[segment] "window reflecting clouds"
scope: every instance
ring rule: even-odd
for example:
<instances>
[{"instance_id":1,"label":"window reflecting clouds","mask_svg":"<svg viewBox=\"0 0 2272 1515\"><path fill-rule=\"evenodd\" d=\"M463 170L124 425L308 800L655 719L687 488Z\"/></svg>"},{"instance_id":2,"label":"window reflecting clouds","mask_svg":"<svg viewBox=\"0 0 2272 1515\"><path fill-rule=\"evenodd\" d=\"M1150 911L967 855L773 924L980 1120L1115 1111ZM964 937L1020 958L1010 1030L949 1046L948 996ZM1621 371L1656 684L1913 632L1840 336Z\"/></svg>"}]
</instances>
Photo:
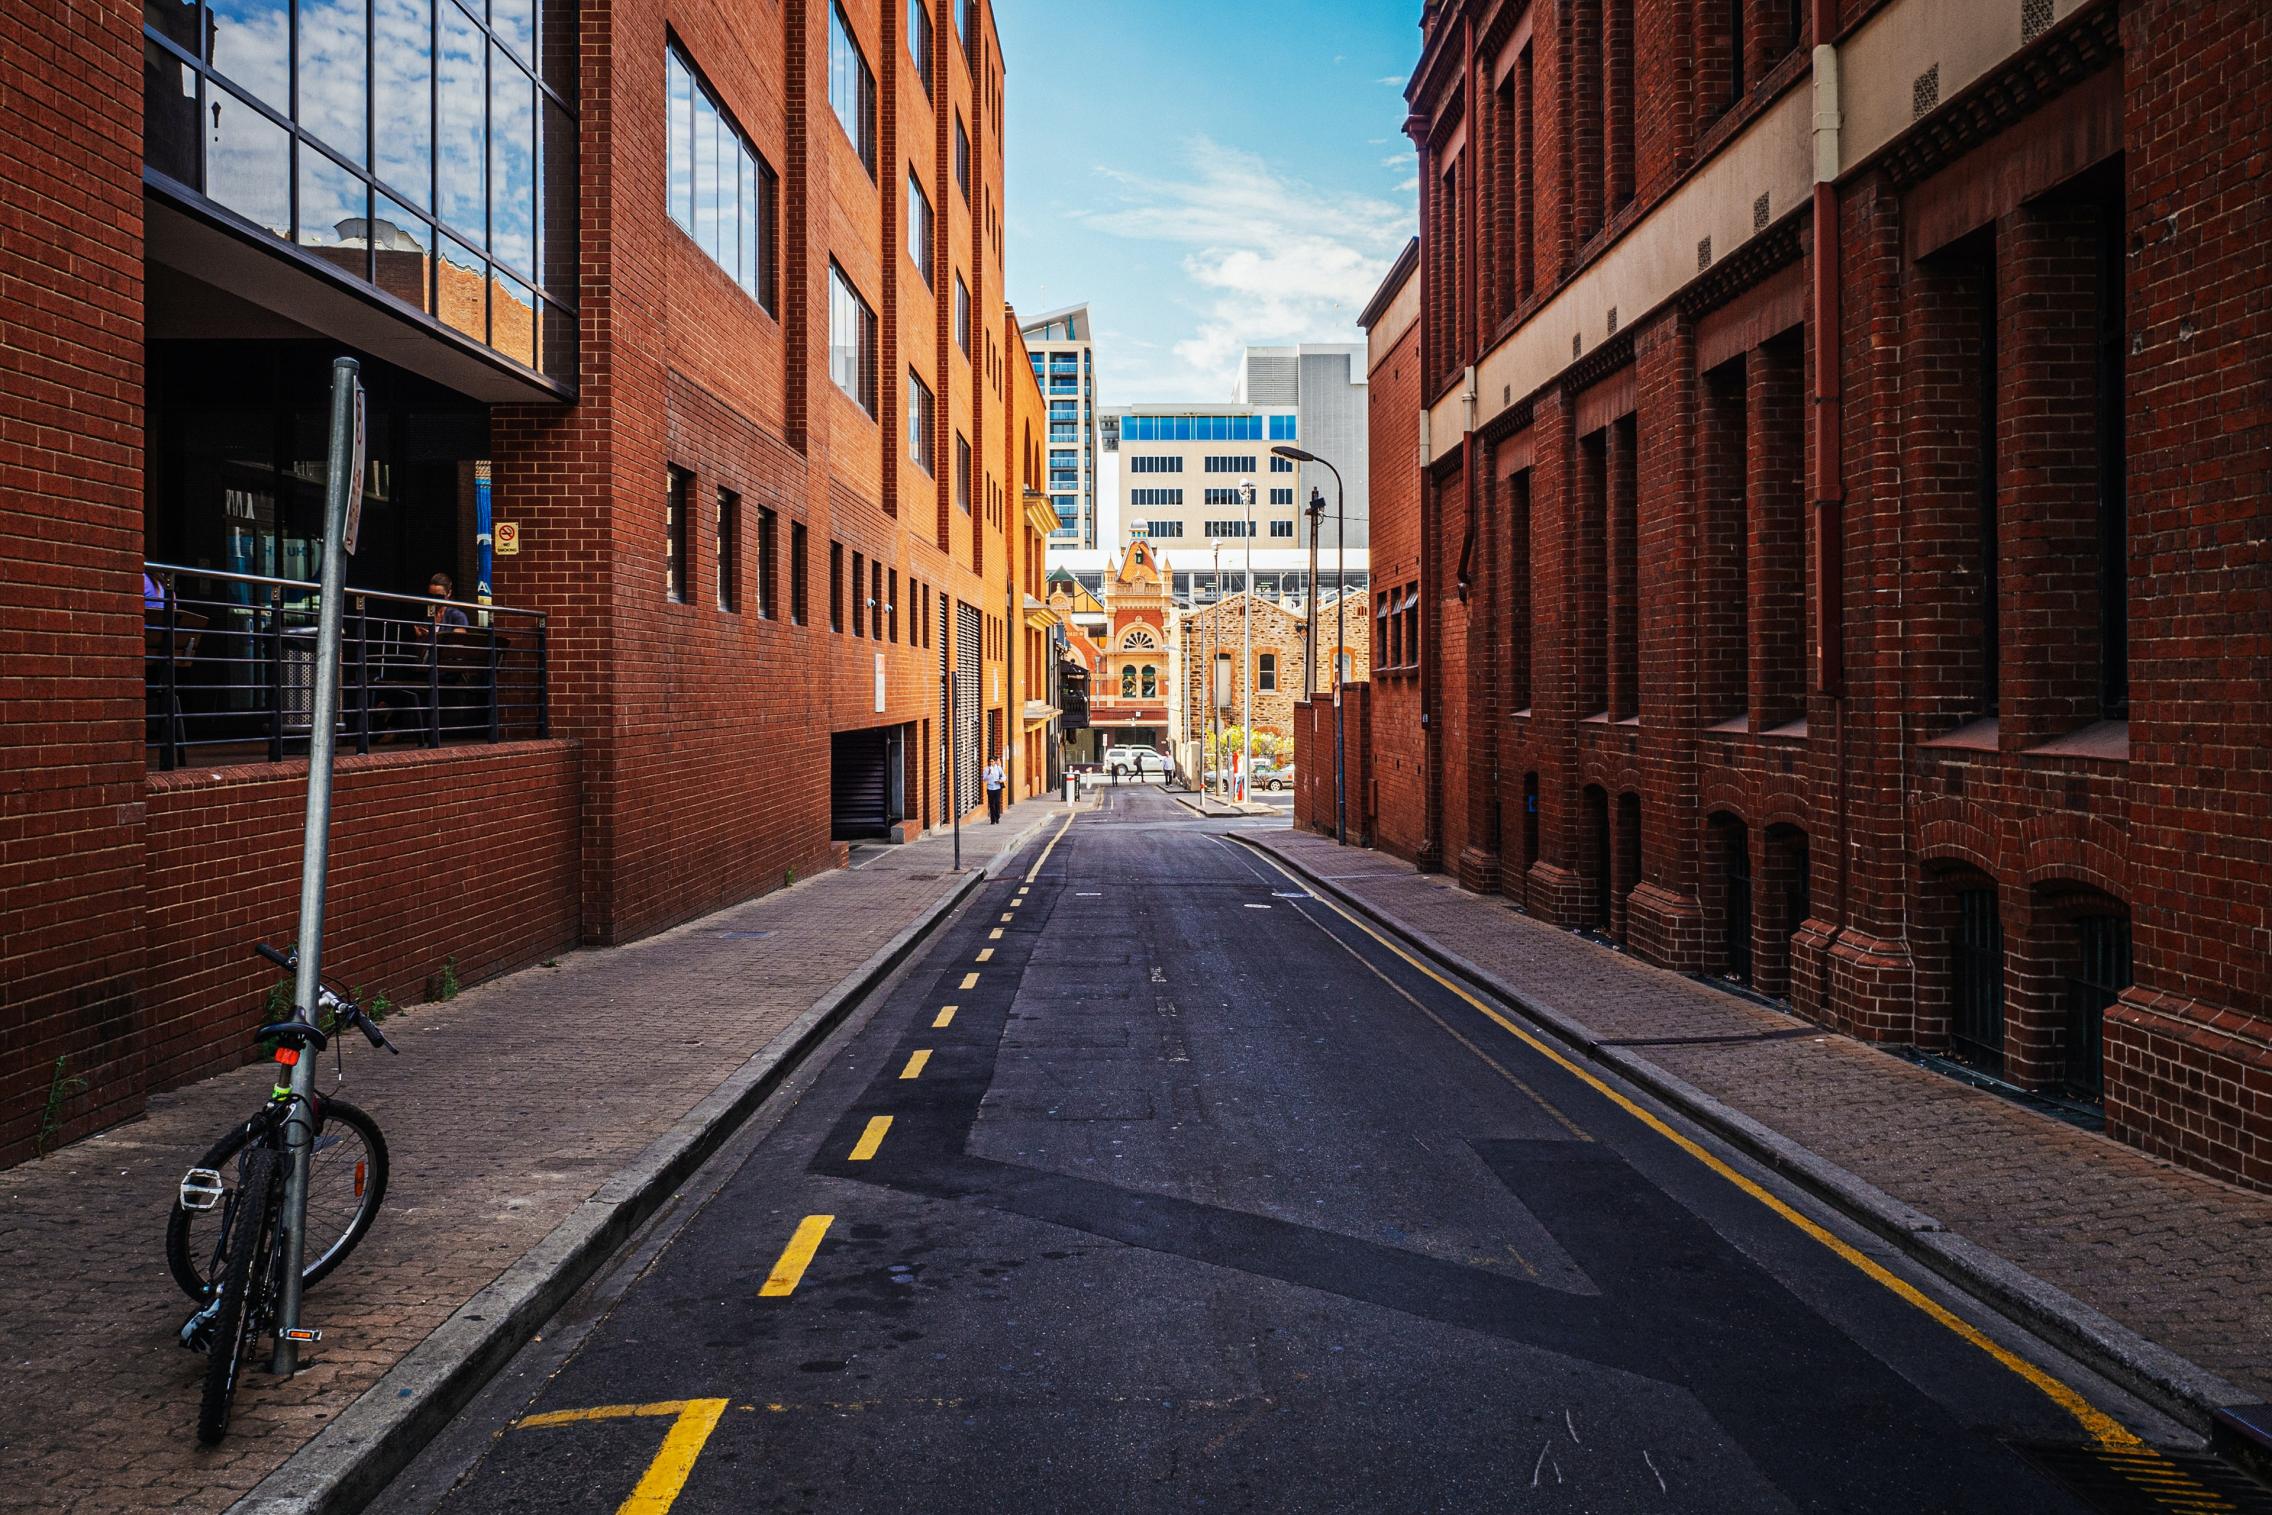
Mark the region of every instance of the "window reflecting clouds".
<instances>
[{"instance_id":1,"label":"window reflecting clouds","mask_svg":"<svg viewBox=\"0 0 2272 1515\"><path fill-rule=\"evenodd\" d=\"M185 191L202 195L348 277L368 281L408 311L431 317L517 362L563 377L573 374L576 259L576 124L573 106L574 0L298 0L296 33L290 0L144 0L146 161ZM747 286L763 279L771 174L713 109L708 248ZM673 142L690 141L698 84L673 62ZM693 198L694 165L673 154L672 211Z\"/></svg>"},{"instance_id":2,"label":"window reflecting clouds","mask_svg":"<svg viewBox=\"0 0 2272 1515\"><path fill-rule=\"evenodd\" d=\"M666 91L670 137L667 150L668 213L696 244L767 311L774 311L772 256L777 178L697 73L692 63L674 46L666 50Z\"/></svg>"}]
</instances>

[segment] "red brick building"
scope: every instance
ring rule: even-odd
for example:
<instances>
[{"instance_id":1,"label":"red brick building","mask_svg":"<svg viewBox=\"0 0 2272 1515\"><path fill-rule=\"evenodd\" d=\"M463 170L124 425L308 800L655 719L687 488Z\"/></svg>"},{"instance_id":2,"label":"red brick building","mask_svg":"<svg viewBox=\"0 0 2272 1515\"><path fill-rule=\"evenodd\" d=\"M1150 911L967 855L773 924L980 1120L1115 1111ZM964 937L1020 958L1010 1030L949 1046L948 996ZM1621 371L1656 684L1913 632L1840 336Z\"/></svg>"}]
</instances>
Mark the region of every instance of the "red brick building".
<instances>
[{"instance_id":1,"label":"red brick building","mask_svg":"<svg viewBox=\"0 0 2272 1515\"><path fill-rule=\"evenodd\" d=\"M901 833L979 804L978 769L1016 736L1024 466L1010 437L1003 267L1002 53L985 0L793 0L753 10L702 0L437 0L410 26L391 8L322 4L78 6L30 0L1 37L0 212L0 808L0 1162L133 1112L146 1093L241 1059L267 973L247 945L293 932L329 362L359 356L370 412L361 550L349 565L346 744L339 770L327 962L353 982L412 998L584 943L622 942L839 862L850 839Z\"/></svg>"},{"instance_id":2,"label":"red brick building","mask_svg":"<svg viewBox=\"0 0 2272 1515\"><path fill-rule=\"evenodd\" d=\"M1657 964L1739 980L1855 1035L1946 1053L2020 1086L2097 1104L2121 1138L2244 1184L2272 1179L2272 305L2272 11L2170 0L2043 0L1951 10L1892 0L1438 0L1408 96L1423 185L1421 254L1373 302L1374 528L1382 615L1415 585L1417 668L1373 681L1366 826L1384 845L1554 922L1597 930Z\"/></svg>"}]
</instances>

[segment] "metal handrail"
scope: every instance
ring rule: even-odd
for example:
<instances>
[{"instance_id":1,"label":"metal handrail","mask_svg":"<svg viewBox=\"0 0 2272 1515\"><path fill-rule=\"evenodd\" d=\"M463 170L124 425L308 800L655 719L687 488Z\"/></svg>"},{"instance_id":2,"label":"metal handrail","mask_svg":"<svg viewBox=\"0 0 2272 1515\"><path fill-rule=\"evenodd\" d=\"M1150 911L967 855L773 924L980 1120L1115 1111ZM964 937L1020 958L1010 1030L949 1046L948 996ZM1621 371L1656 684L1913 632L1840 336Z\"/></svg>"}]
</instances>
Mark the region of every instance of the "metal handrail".
<instances>
[{"instance_id":1,"label":"metal handrail","mask_svg":"<svg viewBox=\"0 0 2272 1515\"><path fill-rule=\"evenodd\" d=\"M158 604L144 603L148 744L164 771L180 767L192 749L239 748L243 757L279 761L307 750L312 712L314 640L321 588L311 582L153 562L144 571L160 588ZM342 606L341 705L337 734L361 754L386 741L411 740L422 746L541 738L548 735L547 618L541 611L351 588ZM438 612L458 611L465 624L440 624Z\"/></svg>"}]
</instances>

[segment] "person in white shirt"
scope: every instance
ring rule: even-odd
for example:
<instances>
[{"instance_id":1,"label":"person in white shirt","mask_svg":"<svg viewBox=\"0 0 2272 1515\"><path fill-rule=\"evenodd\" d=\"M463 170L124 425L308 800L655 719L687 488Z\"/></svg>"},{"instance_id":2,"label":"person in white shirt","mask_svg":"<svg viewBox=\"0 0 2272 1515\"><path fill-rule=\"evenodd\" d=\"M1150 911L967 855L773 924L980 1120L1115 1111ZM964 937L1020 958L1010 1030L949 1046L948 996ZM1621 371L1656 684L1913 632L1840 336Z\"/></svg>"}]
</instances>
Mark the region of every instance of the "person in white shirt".
<instances>
[{"instance_id":1,"label":"person in white shirt","mask_svg":"<svg viewBox=\"0 0 2272 1515\"><path fill-rule=\"evenodd\" d=\"M986 794L990 823L998 824L1001 818L1004 803L1006 778L1004 769L998 757L990 758L983 774L983 782Z\"/></svg>"}]
</instances>

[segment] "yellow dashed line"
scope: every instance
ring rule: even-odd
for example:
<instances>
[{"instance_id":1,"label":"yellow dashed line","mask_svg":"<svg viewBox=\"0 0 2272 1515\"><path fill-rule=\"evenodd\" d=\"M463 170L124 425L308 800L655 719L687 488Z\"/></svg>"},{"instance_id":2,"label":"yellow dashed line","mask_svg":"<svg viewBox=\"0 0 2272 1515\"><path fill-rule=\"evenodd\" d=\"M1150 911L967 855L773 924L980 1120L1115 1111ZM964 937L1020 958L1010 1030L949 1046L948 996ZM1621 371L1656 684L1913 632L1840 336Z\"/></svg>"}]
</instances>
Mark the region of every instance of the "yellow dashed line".
<instances>
[{"instance_id":1,"label":"yellow dashed line","mask_svg":"<svg viewBox=\"0 0 2272 1515\"><path fill-rule=\"evenodd\" d=\"M976 971L966 973L959 987L966 992L975 988L978 984L980 975Z\"/></svg>"},{"instance_id":2,"label":"yellow dashed line","mask_svg":"<svg viewBox=\"0 0 2272 1515\"><path fill-rule=\"evenodd\" d=\"M930 1049L919 1049L912 1053L905 1067L899 1076L901 1080L912 1080L920 1076L931 1055Z\"/></svg>"},{"instance_id":3,"label":"yellow dashed line","mask_svg":"<svg viewBox=\"0 0 2272 1515\"><path fill-rule=\"evenodd\" d=\"M891 1125L893 1117L886 1115L878 1115L869 1120L850 1154L850 1161L867 1161L874 1157Z\"/></svg>"},{"instance_id":4,"label":"yellow dashed line","mask_svg":"<svg viewBox=\"0 0 2272 1515\"><path fill-rule=\"evenodd\" d=\"M938 1011L932 1023L932 1027L942 1029L948 1027L951 1023L959 1006L950 1004L945 1006Z\"/></svg>"},{"instance_id":5,"label":"yellow dashed line","mask_svg":"<svg viewBox=\"0 0 2272 1515\"><path fill-rule=\"evenodd\" d=\"M989 940L998 940L1002 939L1004 932L1002 927L998 926L989 932Z\"/></svg>"},{"instance_id":6,"label":"yellow dashed line","mask_svg":"<svg viewBox=\"0 0 2272 1515\"><path fill-rule=\"evenodd\" d=\"M782 1297L793 1293L834 1219L833 1215L810 1215L800 1223L759 1291L760 1297Z\"/></svg>"},{"instance_id":7,"label":"yellow dashed line","mask_svg":"<svg viewBox=\"0 0 2272 1515\"><path fill-rule=\"evenodd\" d=\"M1013 921L1014 917L1014 906L1013 910L1005 911L1000 915L999 920L1004 923L1009 923Z\"/></svg>"},{"instance_id":8,"label":"yellow dashed line","mask_svg":"<svg viewBox=\"0 0 2272 1515\"><path fill-rule=\"evenodd\" d=\"M979 950L975 960L982 964L990 960L993 955L995 949L990 947Z\"/></svg>"}]
</instances>

